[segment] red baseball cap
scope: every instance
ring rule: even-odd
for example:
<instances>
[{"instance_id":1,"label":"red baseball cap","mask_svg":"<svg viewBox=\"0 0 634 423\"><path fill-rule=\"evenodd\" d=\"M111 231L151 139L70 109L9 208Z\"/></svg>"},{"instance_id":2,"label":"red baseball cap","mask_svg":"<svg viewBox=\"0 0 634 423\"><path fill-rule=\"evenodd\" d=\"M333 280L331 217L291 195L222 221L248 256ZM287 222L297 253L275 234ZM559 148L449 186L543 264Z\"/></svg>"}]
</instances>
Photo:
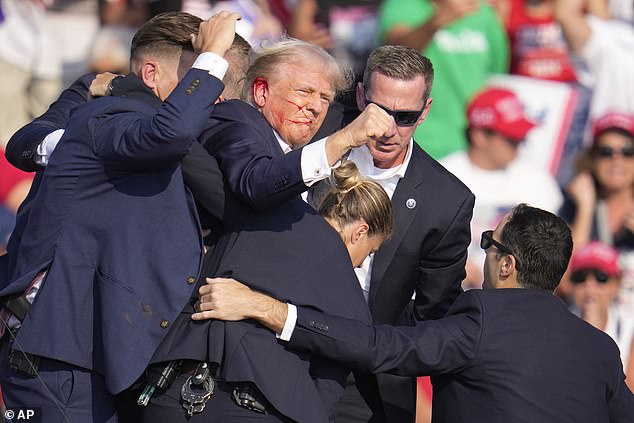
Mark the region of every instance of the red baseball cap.
<instances>
[{"instance_id":1,"label":"red baseball cap","mask_svg":"<svg viewBox=\"0 0 634 423\"><path fill-rule=\"evenodd\" d=\"M619 129L628 133L634 138L634 115L630 114L615 112L611 112L603 115L594 121L592 126L593 136L595 139L604 132L611 129Z\"/></svg>"},{"instance_id":2,"label":"red baseball cap","mask_svg":"<svg viewBox=\"0 0 634 423\"><path fill-rule=\"evenodd\" d=\"M612 246L596 241L592 241L580 248L573 256L571 264L571 271L574 272L581 270L595 269L603 272L610 276L615 276L619 274L618 251Z\"/></svg>"},{"instance_id":3,"label":"red baseball cap","mask_svg":"<svg viewBox=\"0 0 634 423\"><path fill-rule=\"evenodd\" d=\"M537 125L534 122L528 119L524 112L523 106L517 97L512 91L500 88L495 88L491 87L485 89L477 94L472 100L468 106L467 113L468 122L471 127L483 129L490 129L503 135L513 141L520 142L524 140L528 132Z\"/></svg>"}]
</instances>

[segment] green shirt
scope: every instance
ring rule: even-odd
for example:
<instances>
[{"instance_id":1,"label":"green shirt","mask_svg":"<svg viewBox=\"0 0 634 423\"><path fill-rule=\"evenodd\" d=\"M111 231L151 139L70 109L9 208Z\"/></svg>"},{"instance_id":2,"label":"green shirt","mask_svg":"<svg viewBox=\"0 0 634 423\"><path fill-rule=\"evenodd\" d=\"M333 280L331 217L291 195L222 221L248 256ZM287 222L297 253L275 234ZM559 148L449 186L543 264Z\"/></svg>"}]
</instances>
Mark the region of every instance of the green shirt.
<instances>
[{"instance_id":1,"label":"green shirt","mask_svg":"<svg viewBox=\"0 0 634 423\"><path fill-rule=\"evenodd\" d=\"M416 131L415 136L416 142L434 158L439 159L453 152L465 149L467 144L464 132L466 128L466 106L475 92L484 86L489 75L495 73L506 73L508 69L509 55L508 41L502 25L490 6L483 2L479 10L456 21L437 32L427 48L421 52L432 61L436 73L431 94L433 103L426 119ZM431 2L427 0L385 0L379 15L379 36L383 41L387 32L395 25L415 27L422 24L432 16L434 10Z\"/></svg>"}]
</instances>

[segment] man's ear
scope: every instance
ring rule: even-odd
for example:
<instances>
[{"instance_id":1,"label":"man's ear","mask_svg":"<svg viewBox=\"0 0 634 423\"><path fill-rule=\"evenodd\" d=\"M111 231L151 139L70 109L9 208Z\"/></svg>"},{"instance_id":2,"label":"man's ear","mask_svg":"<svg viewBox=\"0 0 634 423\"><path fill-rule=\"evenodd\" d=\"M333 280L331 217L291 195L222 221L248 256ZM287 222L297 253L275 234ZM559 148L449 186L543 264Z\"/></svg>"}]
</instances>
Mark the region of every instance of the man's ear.
<instances>
[{"instance_id":1,"label":"man's ear","mask_svg":"<svg viewBox=\"0 0 634 423\"><path fill-rule=\"evenodd\" d=\"M369 225L368 227L367 223L363 222L358 223L354 228L351 235L351 240L352 244L355 244L362 240L362 239L368 235Z\"/></svg>"},{"instance_id":2,"label":"man's ear","mask_svg":"<svg viewBox=\"0 0 634 423\"><path fill-rule=\"evenodd\" d=\"M364 86L362 82L358 82L356 92L356 96L357 106L359 110L359 111L363 111L366 105L365 104L365 90Z\"/></svg>"},{"instance_id":3,"label":"man's ear","mask_svg":"<svg viewBox=\"0 0 634 423\"><path fill-rule=\"evenodd\" d=\"M269 89L268 82L263 78L256 78L253 83L252 89L254 102L257 107L260 108L264 107L268 99Z\"/></svg>"},{"instance_id":4,"label":"man's ear","mask_svg":"<svg viewBox=\"0 0 634 423\"><path fill-rule=\"evenodd\" d=\"M500 260L500 264L499 269L501 279L505 279L511 276L516 270L515 266L516 264L516 260L514 256L506 254L502 256Z\"/></svg>"},{"instance_id":5,"label":"man's ear","mask_svg":"<svg viewBox=\"0 0 634 423\"><path fill-rule=\"evenodd\" d=\"M149 60L143 63L140 70L140 76L146 86L153 90L157 87L160 75L160 68L157 62Z\"/></svg>"}]
</instances>

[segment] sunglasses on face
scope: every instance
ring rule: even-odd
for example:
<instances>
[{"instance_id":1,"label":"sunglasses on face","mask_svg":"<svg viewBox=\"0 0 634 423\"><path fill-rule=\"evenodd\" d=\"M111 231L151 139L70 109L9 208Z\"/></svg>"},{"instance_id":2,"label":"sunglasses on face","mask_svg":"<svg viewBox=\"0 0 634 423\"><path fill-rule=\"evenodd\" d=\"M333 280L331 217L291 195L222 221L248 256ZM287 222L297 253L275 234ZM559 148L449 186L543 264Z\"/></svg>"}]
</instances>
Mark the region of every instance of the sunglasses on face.
<instances>
[{"instance_id":1,"label":"sunglasses on face","mask_svg":"<svg viewBox=\"0 0 634 423\"><path fill-rule=\"evenodd\" d=\"M386 107L380 104L365 98L364 100L366 106L371 103L379 107L387 113L394 118L394 120L397 126L408 127L414 126L425 109L427 98L424 98L424 104L422 109L417 111L407 110L393 110Z\"/></svg>"},{"instance_id":2,"label":"sunglasses on face","mask_svg":"<svg viewBox=\"0 0 634 423\"><path fill-rule=\"evenodd\" d=\"M519 261L515 255L510 248L493 239L493 230L489 230L482 232L480 243L480 247L485 251L494 246L501 252L515 257L516 264L516 268L519 272Z\"/></svg>"},{"instance_id":3,"label":"sunglasses on face","mask_svg":"<svg viewBox=\"0 0 634 423\"><path fill-rule=\"evenodd\" d=\"M602 284L606 283L609 279L609 275L604 272L597 269L585 269L572 273L570 279L573 284L580 284L585 282L589 275L593 275L596 281Z\"/></svg>"},{"instance_id":4,"label":"sunglasses on face","mask_svg":"<svg viewBox=\"0 0 634 423\"><path fill-rule=\"evenodd\" d=\"M595 155L600 158L611 158L617 154L622 156L626 158L630 158L634 157L634 147L627 147L620 149L615 149L611 147L607 146L600 146L595 149Z\"/></svg>"}]
</instances>

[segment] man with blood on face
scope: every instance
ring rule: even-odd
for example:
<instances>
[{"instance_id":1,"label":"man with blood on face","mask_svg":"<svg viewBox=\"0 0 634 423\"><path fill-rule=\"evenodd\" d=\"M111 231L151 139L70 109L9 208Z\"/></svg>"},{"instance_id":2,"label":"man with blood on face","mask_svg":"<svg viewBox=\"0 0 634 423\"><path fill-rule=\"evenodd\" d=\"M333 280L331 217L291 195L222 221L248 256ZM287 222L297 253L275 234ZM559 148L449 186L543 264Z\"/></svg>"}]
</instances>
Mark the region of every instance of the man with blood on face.
<instances>
[{"instance_id":1,"label":"man with blood on face","mask_svg":"<svg viewBox=\"0 0 634 423\"><path fill-rule=\"evenodd\" d=\"M363 145L370 140L392 135L397 129L389 114L376 105L369 107L346 127L328 137L307 145L320 127L336 94L351 84L350 72L342 67L322 48L300 40L286 39L260 49L253 59L246 74L242 97L245 102L237 101L224 102L215 109L211 124L201 137L201 141L212 155L217 158L230 189L245 205L258 209L268 208L302 193L315 183L328 177L332 167L352 148Z\"/></svg>"},{"instance_id":2,"label":"man with blood on face","mask_svg":"<svg viewBox=\"0 0 634 423\"><path fill-rule=\"evenodd\" d=\"M306 144L322 124L330 103L334 100L335 90L329 76L328 70L324 65L309 68L300 63L287 65L284 77L279 74L275 75L268 81L260 77L254 81L254 102L268 121L286 143L292 148L297 148Z\"/></svg>"}]
</instances>

